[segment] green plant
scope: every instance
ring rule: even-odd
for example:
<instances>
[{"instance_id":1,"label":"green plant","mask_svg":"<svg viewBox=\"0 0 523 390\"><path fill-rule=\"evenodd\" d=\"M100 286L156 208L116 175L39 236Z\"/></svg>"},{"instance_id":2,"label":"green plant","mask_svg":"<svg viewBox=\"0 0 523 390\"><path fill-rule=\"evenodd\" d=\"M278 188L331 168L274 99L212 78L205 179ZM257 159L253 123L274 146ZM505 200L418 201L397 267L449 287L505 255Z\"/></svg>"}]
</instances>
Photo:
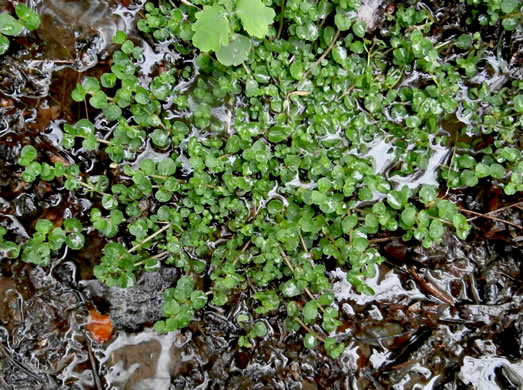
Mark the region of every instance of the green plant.
<instances>
[{"instance_id":1,"label":"green plant","mask_svg":"<svg viewBox=\"0 0 523 390\"><path fill-rule=\"evenodd\" d=\"M31 31L36 30L40 24L40 18L37 13L22 3L18 3L15 8L15 12L18 18L16 19L7 13L0 13L0 55L4 54L9 49L10 43L7 36L19 36L24 30L24 28Z\"/></svg>"},{"instance_id":2,"label":"green plant","mask_svg":"<svg viewBox=\"0 0 523 390\"><path fill-rule=\"evenodd\" d=\"M470 18L467 19L467 23L478 22L482 25L488 24L493 25L501 21L501 24L505 30L510 31L515 30L520 24L520 20L522 16L521 9L522 5L519 0L466 0L467 4L473 6L481 6L473 12L474 19ZM459 0L464 2L465 0Z\"/></svg>"},{"instance_id":3,"label":"green plant","mask_svg":"<svg viewBox=\"0 0 523 390\"><path fill-rule=\"evenodd\" d=\"M288 1L283 3L240 0L183 2L179 7L163 2L156 6L148 2L138 28L147 36L187 57L198 47L193 67L166 62L154 76L140 74L144 50L119 30L113 39L118 48L113 54L111 68L99 78L87 77L77 84L71 95L76 102L85 102L105 119L104 125L84 119L63 126L62 146L76 154L100 156L107 163L98 175L83 174L77 164L47 163L32 145L23 147L20 157L23 180L57 182L91 200L92 207L81 222L106 241L100 261L94 268L95 277L110 286L133 287L138 271L154 272L164 264L179 268L181 275L175 286L164 293L163 319L154 328L162 333L187 326L205 305L227 306L237 293L245 294L249 312L236 320L245 332L237 342L247 348L270 332L263 318L286 307L288 331L303 332L307 349L322 345L329 357L339 357L345 349L343 339L334 336L342 323L328 271L335 267L345 271L347 279L359 293L374 294L366 279L375 277L384 258L380 253L379 240L394 235L427 248L439 244L450 231L465 241L472 227L449 191L463 191L488 180L509 196L522 192L523 165L518 144L521 135L523 103L521 80L492 91L487 82L469 85L468 80L482 70L490 48L479 32L465 33L450 42L439 42L427 36L435 20L424 8L399 5L380 35L370 36L357 16L359 1ZM64 241L70 250L80 250L81 227L61 233L46 222L39 222L35 235L22 245L22 259L46 265ZM15 259L19 255L12 242L0 238L0 249ZM443 125L459 115L464 124L452 134ZM377 151L388 158L387 174L379 162ZM421 75L417 83L404 82L409 74ZM154 149L161 158L143 154L147 147Z\"/></svg>"},{"instance_id":4,"label":"green plant","mask_svg":"<svg viewBox=\"0 0 523 390\"><path fill-rule=\"evenodd\" d=\"M234 65L239 65L247 59L252 47L252 43L250 38L238 33L240 29L240 24L250 37L261 39L269 35L269 27L272 23L275 16L274 10L266 5L260 0L239 0L235 1L216 1L211 5L206 2L198 1L194 4L203 4L202 8L192 5L197 12L188 12L189 21L184 19L180 10L163 5L162 7L157 8L151 3L146 4L145 8L148 13L137 25L140 30L147 33L154 32L156 39L164 40L172 34L183 33L184 39L190 39L195 47L204 52L215 52L218 61L227 66Z\"/></svg>"}]
</instances>

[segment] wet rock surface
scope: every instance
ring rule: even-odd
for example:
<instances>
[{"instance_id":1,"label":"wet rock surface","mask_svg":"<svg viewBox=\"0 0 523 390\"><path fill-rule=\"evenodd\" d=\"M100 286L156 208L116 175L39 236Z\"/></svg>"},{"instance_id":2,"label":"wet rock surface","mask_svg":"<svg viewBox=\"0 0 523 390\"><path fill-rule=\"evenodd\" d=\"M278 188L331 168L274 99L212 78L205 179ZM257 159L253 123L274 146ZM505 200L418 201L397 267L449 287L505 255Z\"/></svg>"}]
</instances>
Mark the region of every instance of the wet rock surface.
<instances>
[{"instance_id":1,"label":"wet rock surface","mask_svg":"<svg viewBox=\"0 0 523 390\"><path fill-rule=\"evenodd\" d=\"M356 293L346 279L343 271L334 267L329 271L335 283L336 305L344 317L336 337L348 345L339 360L328 359L323 351L305 349L300 336L284 330L284 311L265 317L270 333L253 349L240 349L236 342L245 332L235 323L235 315L245 307L244 296L222 309L209 306L186 330L165 335L157 335L150 326L161 317L161 292L175 283L178 273L172 268L162 268L158 272L141 274L136 287L123 289L105 287L92 277L92 267L100 256L103 239L94 233L89 236L90 251L74 256L66 253L45 269L1 259L0 266L0 390L93 389L359 389L523 389L523 313L521 236L505 225L488 220L475 222L478 234L466 243L448 235L441 246L430 250L393 240L380 245L388 260L369 284L377 293L370 297ZM37 217L44 215L52 220L82 214L86 200L74 197L62 188L47 188L42 183L35 193L27 194L19 175L12 172L22 145L35 142L53 158L74 159L57 146L59 117L75 118L78 107L66 108L80 69L84 70L103 60L109 39L117 28L130 25L136 9L111 2L71 2L52 1L38 3L44 11L40 42L31 42L25 50L0 65L0 224L17 233L11 239L21 242ZM88 310L94 307L112 318L116 330L112 340L98 344L86 330ZM501 218L521 225L523 211L515 206L497 215ZM47 47L41 62L28 68L25 60L35 47ZM488 194L472 194L465 204L471 209L490 202ZM385 12L383 2L368 1L372 16ZM459 29L460 12L448 16L450 25ZM76 26L77 12L83 15L81 24ZM72 61L68 65L51 59ZM37 97L48 101L43 107ZM442 12L444 4L434 12Z\"/></svg>"},{"instance_id":2,"label":"wet rock surface","mask_svg":"<svg viewBox=\"0 0 523 390\"><path fill-rule=\"evenodd\" d=\"M80 287L89 300L93 302L100 309L110 315L116 327L123 330L134 331L141 330L145 324L149 326L162 318L161 308L162 302L162 295L166 288L171 287L178 277L178 271L174 268L162 268L160 271L152 273L143 273L133 288L127 289L106 286L95 280L84 281L80 282Z\"/></svg>"}]
</instances>

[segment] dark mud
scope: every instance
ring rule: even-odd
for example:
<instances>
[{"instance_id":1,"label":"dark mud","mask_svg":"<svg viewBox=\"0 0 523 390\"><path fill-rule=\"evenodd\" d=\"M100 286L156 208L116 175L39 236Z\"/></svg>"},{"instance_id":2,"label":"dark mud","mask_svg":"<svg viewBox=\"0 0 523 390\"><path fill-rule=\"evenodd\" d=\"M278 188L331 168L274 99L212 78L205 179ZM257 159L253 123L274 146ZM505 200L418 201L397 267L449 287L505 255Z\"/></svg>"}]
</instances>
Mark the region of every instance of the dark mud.
<instances>
[{"instance_id":1,"label":"dark mud","mask_svg":"<svg viewBox=\"0 0 523 390\"><path fill-rule=\"evenodd\" d=\"M336 337L348 345L339 361L326 358L324 351L304 349L301 337L285 330L283 311L264 318L270 332L254 350L239 349L236 341L245 332L235 324L236 315L248 312L246 297L240 295L226 308L207 307L187 330L159 336L150 328L161 316L161 292L177 280L177 271L167 268L143 275L132 289L107 288L92 278L92 266L97 264L104 242L94 231L88 235L88 251L74 255L67 252L46 269L2 259L0 263L0 386L1 390L88 389L403 389L523 389L523 341L522 232L502 223L487 219L475 219L475 235L464 242L449 234L442 245L427 251L415 244L387 238L380 246L388 260L369 284L377 293L372 297L360 295L346 282L344 272L332 266L329 271L335 283L336 302L343 317ZM82 215L89 201L40 181L32 187L21 180L17 160L22 145L33 144L52 160L79 161L60 147L61 123L78 119L86 109L70 100L70 92L81 75L100 73L111 50L110 38L118 28L131 33L140 4L126 4L110 1L51 1L36 2L43 21L36 37L19 39L0 65L0 225L8 228L13 240L21 243L37 218L60 219ZM479 193L459 194L457 201L468 209L486 212L512 204L519 199L501 197L490 187ZM107 343L98 343L85 328L91 308L111 316L116 330ZM523 208L509 207L496 217L521 225ZM448 27L444 35L460 29L460 7L455 13L444 16ZM87 171L97 169L94 161L81 161ZM429 177L417 178L416 184L433 180L434 172L428 172ZM506 52L509 62L518 61L518 53ZM165 55L151 51L151 63ZM379 4L372 12L383 13L385 4ZM433 13L438 14L447 4L441 4Z\"/></svg>"}]
</instances>

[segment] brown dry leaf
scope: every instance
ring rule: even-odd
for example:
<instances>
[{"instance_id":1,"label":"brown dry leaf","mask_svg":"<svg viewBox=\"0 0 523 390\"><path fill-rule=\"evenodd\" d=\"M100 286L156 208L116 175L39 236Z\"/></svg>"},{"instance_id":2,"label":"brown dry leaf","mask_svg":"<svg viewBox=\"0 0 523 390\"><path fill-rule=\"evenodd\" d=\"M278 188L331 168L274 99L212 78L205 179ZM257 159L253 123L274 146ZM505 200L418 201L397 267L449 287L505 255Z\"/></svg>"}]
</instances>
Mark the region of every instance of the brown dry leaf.
<instances>
[{"instance_id":1,"label":"brown dry leaf","mask_svg":"<svg viewBox=\"0 0 523 390\"><path fill-rule=\"evenodd\" d=\"M93 337L97 342L102 343L107 341L111 338L114 328L112 320L109 315L104 315L100 313L94 309L89 310L89 314L87 326L87 330L91 333Z\"/></svg>"}]
</instances>

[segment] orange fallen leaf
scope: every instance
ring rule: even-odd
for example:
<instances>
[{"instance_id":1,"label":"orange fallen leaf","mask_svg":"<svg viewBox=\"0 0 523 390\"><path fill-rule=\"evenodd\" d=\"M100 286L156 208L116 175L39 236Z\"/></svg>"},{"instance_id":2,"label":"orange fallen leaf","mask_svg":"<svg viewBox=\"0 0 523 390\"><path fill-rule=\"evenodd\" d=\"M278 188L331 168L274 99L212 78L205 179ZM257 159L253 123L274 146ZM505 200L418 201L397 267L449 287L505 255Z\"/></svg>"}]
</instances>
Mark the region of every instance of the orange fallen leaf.
<instances>
[{"instance_id":1,"label":"orange fallen leaf","mask_svg":"<svg viewBox=\"0 0 523 390\"><path fill-rule=\"evenodd\" d=\"M100 313L94 309L90 309L89 314L87 328L91 333L96 341L102 343L109 340L111 338L113 330L113 323L111 317L108 315L104 315Z\"/></svg>"}]
</instances>

